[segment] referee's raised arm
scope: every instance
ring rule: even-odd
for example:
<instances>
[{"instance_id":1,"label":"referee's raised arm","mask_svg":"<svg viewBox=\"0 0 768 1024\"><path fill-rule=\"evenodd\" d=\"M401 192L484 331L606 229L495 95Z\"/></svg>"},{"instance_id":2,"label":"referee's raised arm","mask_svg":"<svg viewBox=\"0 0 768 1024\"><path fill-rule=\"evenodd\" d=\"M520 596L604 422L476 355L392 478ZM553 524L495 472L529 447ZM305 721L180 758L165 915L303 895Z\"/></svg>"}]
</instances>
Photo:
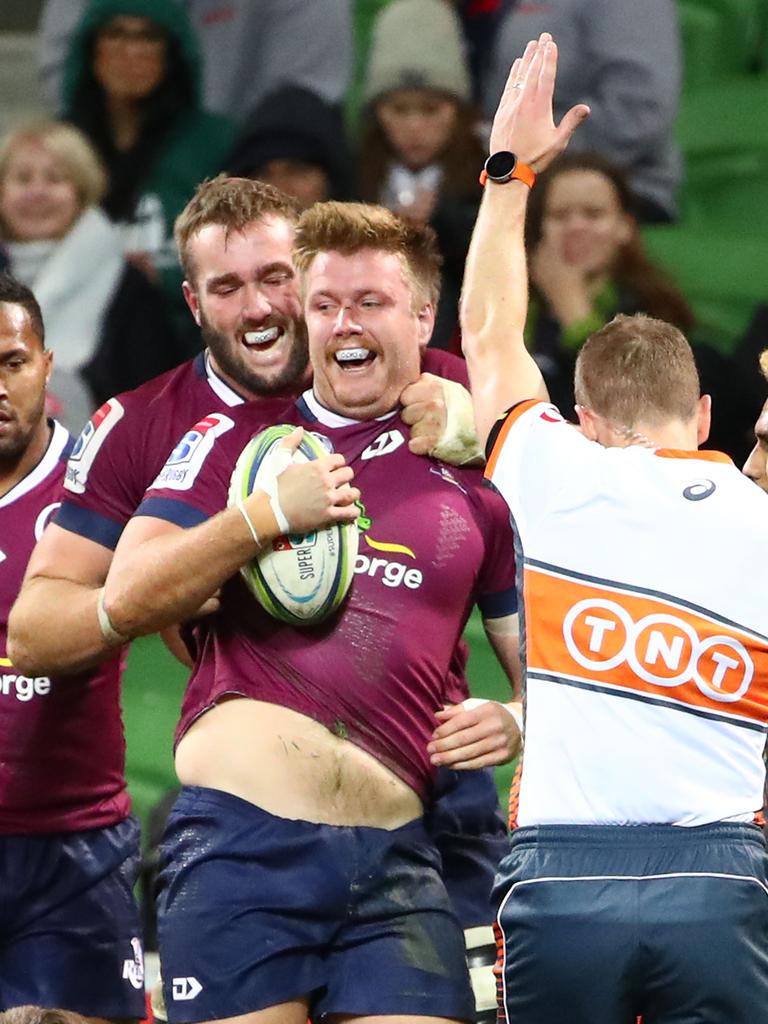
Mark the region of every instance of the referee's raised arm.
<instances>
[{"instance_id":1,"label":"referee's raised arm","mask_svg":"<svg viewBox=\"0 0 768 1024\"><path fill-rule=\"evenodd\" d=\"M528 194L537 176L566 146L577 125L589 115L589 108L583 104L572 107L556 127L552 110L558 50L549 33L543 33L537 41L530 41L522 57L515 60L492 124L490 154L481 178L486 187L466 263L461 309L463 348L468 364L479 439L484 443L495 420L510 406L525 399L546 397L546 388L538 367L526 349L523 337L528 297L524 226Z\"/></svg>"}]
</instances>

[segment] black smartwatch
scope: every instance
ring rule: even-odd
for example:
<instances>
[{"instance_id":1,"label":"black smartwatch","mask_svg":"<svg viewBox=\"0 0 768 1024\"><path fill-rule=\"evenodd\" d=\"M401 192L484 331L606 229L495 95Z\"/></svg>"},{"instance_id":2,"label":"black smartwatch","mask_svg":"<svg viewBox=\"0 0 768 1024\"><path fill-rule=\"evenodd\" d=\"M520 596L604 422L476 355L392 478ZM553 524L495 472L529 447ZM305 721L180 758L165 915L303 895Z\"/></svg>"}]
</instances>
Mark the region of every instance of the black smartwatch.
<instances>
[{"instance_id":1,"label":"black smartwatch","mask_svg":"<svg viewBox=\"0 0 768 1024\"><path fill-rule=\"evenodd\" d=\"M507 183L512 180L520 180L530 188L534 185L536 178L536 172L530 167L518 159L511 151L497 151L489 156L485 162L484 168L480 176L480 183L484 186L489 181L499 184Z\"/></svg>"}]
</instances>

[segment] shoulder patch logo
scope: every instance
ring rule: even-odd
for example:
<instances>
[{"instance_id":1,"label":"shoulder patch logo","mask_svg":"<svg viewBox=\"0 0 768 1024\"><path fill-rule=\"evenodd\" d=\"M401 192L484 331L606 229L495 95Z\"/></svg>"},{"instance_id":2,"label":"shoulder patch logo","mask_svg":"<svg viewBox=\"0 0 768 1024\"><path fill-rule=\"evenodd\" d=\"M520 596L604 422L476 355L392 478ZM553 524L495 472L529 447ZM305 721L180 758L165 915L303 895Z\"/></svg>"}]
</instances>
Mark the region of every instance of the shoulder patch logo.
<instances>
[{"instance_id":1,"label":"shoulder patch logo","mask_svg":"<svg viewBox=\"0 0 768 1024\"><path fill-rule=\"evenodd\" d=\"M72 493L84 493L89 472L101 447L111 431L124 415L124 408L118 400L113 398L104 403L93 415L80 434L69 457L63 486Z\"/></svg>"},{"instance_id":2,"label":"shoulder patch logo","mask_svg":"<svg viewBox=\"0 0 768 1024\"><path fill-rule=\"evenodd\" d=\"M191 488L217 438L229 430L234 426L234 421L229 417L221 413L213 413L199 421L179 441L150 489L187 490Z\"/></svg>"},{"instance_id":3,"label":"shoulder patch logo","mask_svg":"<svg viewBox=\"0 0 768 1024\"><path fill-rule=\"evenodd\" d=\"M563 422L563 417L555 406L549 405L545 410L540 413L540 418L548 422L556 423Z\"/></svg>"}]
</instances>

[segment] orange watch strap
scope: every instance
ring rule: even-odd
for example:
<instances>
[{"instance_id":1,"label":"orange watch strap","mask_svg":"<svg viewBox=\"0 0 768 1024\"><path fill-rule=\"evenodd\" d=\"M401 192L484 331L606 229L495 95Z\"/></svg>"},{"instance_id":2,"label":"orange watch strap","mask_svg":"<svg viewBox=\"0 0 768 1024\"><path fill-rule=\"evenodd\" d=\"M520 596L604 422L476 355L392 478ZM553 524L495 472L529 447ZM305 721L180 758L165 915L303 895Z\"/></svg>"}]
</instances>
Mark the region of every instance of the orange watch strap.
<instances>
[{"instance_id":1,"label":"orange watch strap","mask_svg":"<svg viewBox=\"0 0 768 1024\"><path fill-rule=\"evenodd\" d=\"M530 188L533 188L537 175L535 171L528 165L520 161L518 161L512 174L508 180L520 180ZM484 187L488 179L487 171L483 169L479 177L480 184Z\"/></svg>"}]
</instances>

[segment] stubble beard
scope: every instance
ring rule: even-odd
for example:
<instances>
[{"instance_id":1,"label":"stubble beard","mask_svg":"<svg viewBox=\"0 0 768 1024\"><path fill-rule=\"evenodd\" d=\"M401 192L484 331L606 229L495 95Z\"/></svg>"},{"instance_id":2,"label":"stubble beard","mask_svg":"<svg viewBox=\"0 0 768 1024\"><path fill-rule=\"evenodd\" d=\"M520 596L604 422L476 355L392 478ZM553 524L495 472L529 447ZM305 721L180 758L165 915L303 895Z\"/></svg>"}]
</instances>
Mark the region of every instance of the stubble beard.
<instances>
[{"instance_id":1,"label":"stubble beard","mask_svg":"<svg viewBox=\"0 0 768 1024\"><path fill-rule=\"evenodd\" d=\"M290 353L284 367L275 371L260 372L250 367L239 349L239 342L214 328L201 310L200 315L200 329L204 344L210 351L220 371L228 376L241 389L255 396L262 397L290 396L298 394L305 384L309 358L306 326L302 319L286 320L280 324L285 333L293 336Z\"/></svg>"}]
</instances>

